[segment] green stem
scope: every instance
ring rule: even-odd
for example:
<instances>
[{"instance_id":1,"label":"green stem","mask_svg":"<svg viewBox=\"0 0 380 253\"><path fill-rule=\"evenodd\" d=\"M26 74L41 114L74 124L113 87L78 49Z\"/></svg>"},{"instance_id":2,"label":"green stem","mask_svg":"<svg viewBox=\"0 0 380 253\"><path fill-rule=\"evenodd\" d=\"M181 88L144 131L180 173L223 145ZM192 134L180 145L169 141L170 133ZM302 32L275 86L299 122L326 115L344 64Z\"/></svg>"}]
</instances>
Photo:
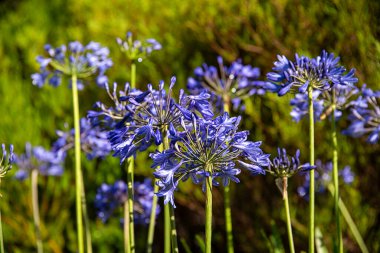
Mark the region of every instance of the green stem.
<instances>
[{"instance_id":1,"label":"green stem","mask_svg":"<svg viewBox=\"0 0 380 253\"><path fill-rule=\"evenodd\" d=\"M36 240L37 251L38 253L42 253L43 251L43 245L41 237L40 220L39 210L38 201L38 170L34 169L33 168L31 175L31 183L32 199L33 215L35 232Z\"/></svg>"},{"instance_id":2,"label":"green stem","mask_svg":"<svg viewBox=\"0 0 380 253\"><path fill-rule=\"evenodd\" d=\"M334 188L335 190L333 196L334 194L334 207L336 226L336 241L338 248L338 252L343 253L342 233L340 221L339 202L339 185L338 164L338 144L336 128L335 113L335 109L336 111L335 105L333 105L332 116L332 131L333 153L333 174ZM332 95L335 97L335 94Z\"/></svg>"},{"instance_id":3,"label":"green stem","mask_svg":"<svg viewBox=\"0 0 380 253\"><path fill-rule=\"evenodd\" d=\"M131 87L132 89L136 88L136 65L134 61L132 61L131 68Z\"/></svg>"},{"instance_id":4,"label":"green stem","mask_svg":"<svg viewBox=\"0 0 380 253\"><path fill-rule=\"evenodd\" d=\"M363 253L369 253L369 251L359 231L347 208L342 200L342 199L339 198L339 208L342 215L349 227L355 239L359 246L359 247ZM330 184L328 186L329 191L333 196L334 194L334 185Z\"/></svg>"},{"instance_id":5,"label":"green stem","mask_svg":"<svg viewBox=\"0 0 380 253\"><path fill-rule=\"evenodd\" d=\"M85 226L86 242L87 249L87 253L92 253L92 241L90 227L90 221L88 216L86 202L86 198L84 186L83 175L81 175L81 180L82 184L81 191L81 200L83 213Z\"/></svg>"},{"instance_id":6,"label":"green stem","mask_svg":"<svg viewBox=\"0 0 380 253\"><path fill-rule=\"evenodd\" d=\"M124 203L124 227L123 225L124 231L124 252L126 253L130 253L130 243L129 226L129 217L128 198Z\"/></svg>"},{"instance_id":7,"label":"green stem","mask_svg":"<svg viewBox=\"0 0 380 253\"><path fill-rule=\"evenodd\" d=\"M227 240L227 253L233 253L234 251L233 239L232 228L232 220L231 209L231 205L230 201L231 197L230 189L230 185L227 185L224 189L224 199L225 219L225 225ZM224 111L230 114L230 104L228 99L224 99Z\"/></svg>"},{"instance_id":8,"label":"green stem","mask_svg":"<svg viewBox=\"0 0 380 253\"><path fill-rule=\"evenodd\" d=\"M84 253L83 227L82 212L81 197L82 183L81 185L82 180L81 179L82 175L81 168L81 155L80 132L80 127L79 108L79 104L77 84L77 78L76 74L72 74L72 85L73 107L74 120L75 138L75 171L76 193L76 207L77 225L78 253Z\"/></svg>"},{"instance_id":9,"label":"green stem","mask_svg":"<svg viewBox=\"0 0 380 253\"><path fill-rule=\"evenodd\" d=\"M156 194L153 195L152 203L152 207L151 211L150 218L148 233L147 252L148 253L152 253L152 249L154 237L155 224L156 220L156 213L158 198ZM157 193L159 189L158 185L156 184L157 182L157 180L155 180L154 189L154 193ZM161 147L163 146L161 145L160 145Z\"/></svg>"},{"instance_id":10,"label":"green stem","mask_svg":"<svg viewBox=\"0 0 380 253\"><path fill-rule=\"evenodd\" d=\"M213 177L209 176L206 179L206 205L205 210L206 214L205 231L205 241L206 249L205 253L211 253L212 231L212 178ZM212 173L212 165L206 165L206 171L210 173L210 176Z\"/></svg>"},{"instance_id":11,"label":"green stem","mask_svg":"<svg viewBox=\"0 0 380 253\"><path fill-rule=\"evenodd\" d=\"M128 200L129 220L129 228L130 252L133 253L135 252L134 228L134 200L133 183L134 185L134 159L135 158L131 157L128 159L127 174L128 195Z\"/></svg>"},{"instance_id":12,"label":"green stem","mask_svg":"<svg viewBox=\"0 0 380 253\"><path fill-rule=\"evenodd\" d=\"M0 253L4 253L4 242L3 235L2 222L1 207L0 210ZM0 179L0 187L1 185L1 177Z\"/></svg>"},{"instance_id":13,"label":"green stem","mask_svg":"<svg viewBox=\"0 0 380 253\"><path fill-rule=\"evenodd\" d=\"M310 190L309 203L310 207L309 212L309 253L314 253L314 248L315 242L314 244L315 236L314 237L315 230L314 226L315 198L315 181L314 170L310 170ZM310 165L314 165L314 120L313 97L313 90L312 85L309 85L308 90L308 94L309 116L309 134L310 142L309 140L310 150Z\"/></svg>"},{"instance_id":14,"label":"green stem","mask_svg":"<svg viewBox=\"0 0 380 253\"><path fill-rule=\"evenodd\" d=\"M169 205L172 205L169 203L165 205L164 206L164 252L166 253L170 253L171 251L171 238L170 229L171 231L170 222L170 209Z\"/></svg>"},{"instance_id":15,"label":"green stem","mask_svg":"<svg viewBox=\"0 0 380 253\"><path fill-rule=\"evenodd\" d=\"M293 238L291 221L290 210L289 206L287 189L284 189L283 194L283 196L285 207L287 222L287 228L288 236L290 251L291 253L295 253L294 244ZM287 177L284 177L283 179L284 183L282 184L287 185Z\"/></svg>"}]
</instances>

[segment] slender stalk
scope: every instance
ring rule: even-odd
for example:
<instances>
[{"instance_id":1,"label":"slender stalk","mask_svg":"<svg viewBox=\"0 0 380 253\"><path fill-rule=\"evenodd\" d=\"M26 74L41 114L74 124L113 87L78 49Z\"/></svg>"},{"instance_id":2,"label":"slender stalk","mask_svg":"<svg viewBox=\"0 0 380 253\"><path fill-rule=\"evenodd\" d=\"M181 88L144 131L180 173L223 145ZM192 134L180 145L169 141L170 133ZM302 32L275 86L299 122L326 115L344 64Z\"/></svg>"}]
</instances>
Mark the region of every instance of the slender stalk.
<instances>
[{"instance_id":1,"label":"slender stalk","mask_svg":"<svg viewBox=\"0 0 380 253\"><path fill-rule=\"evenodd\" d=\"M92 253L92 241L90 227L90 221L88 216L86 202L86 198L84 186L83 175L81 177L82 186L81 191L81 198L83 214L84 218L85 228L86 239L87 253Z\"/></svg>"},{"instance_id":2,"label":"slender stalk","mask_svg":"<svg viewBox=\"0 0 380 253\"><path fill-rule=\"evenodd\" d=\"M134 228L134 209L133 211L134 206L133 201L134 203L133 183L134 185L134 159L135 158L131 157L128 160L127 171L127 175L128 195L128 200L129 220L129 234L130 248L130 252L133 253L135 252Z\"/></svg>"},{"instance_id":3,"label":"slender stalk","mask_svg":"<svg viewBox=\"0 0 380 253\"><path fill-rule=\"evenodd\" d=\"M133 60L131 66L131 87L132 89L136 88L136 64Z\"/></svg>"},{"instance_id":4,"label":"slender stalk","mask_svg":"<svg viewBox=\"0 0 380 253\"><path fill-rule=\"evenodd\" d=\"M336 226L336 241L338 248L338 252L343 253L342 233L341 226L340 218L339 205L339 185L338 164L338 144L336 126L335 113L335 109L336 111L335 105L333 105L332 116L332 131L333 153L333 170L334 192L334 207ZM335 97L335 94L332 95Z\"/></svg>"},{"instance_id":5,"label":"slender stalk","mask_svg":"<svg viewBox=\"0 0 380 253\"><path fill-rule=\"evenodd\" d=\"M170 223L170 212L169 205L171 204L167 204L165 205L164 206L164 252L166 253L170 253L171 251L171 246Z\"/></svg>"},{"instance_id":6,"label":"slender stalk","mask_svg":"<svg viewBox=\"0 0 380 253\"><path fill-rule=\"evenodd\" d=\"M206 214L205 231L205 245L206 245L205 249L205 253L210 253L212 252L211 248L212 236L212 177L210 176L206 178L206 205L205 210ZM212 165L206 165L206 171L211 173L212 175Z\"/></svg>"},{"instance_id":7,"label":"slender stalk","mask_svg":"<svg viewBox=\"0 0 380 253\"><path fill-rule=\"evenodd\" d=\"M130 243L129 226L129 213L128 202L128 198L127 201L124 202L124 224L123 229L124 227L124 252L126 253L130 253Z\"/></svg>"},{"instance_id":8,"label":"slender stalk","mask_svg":"<svg viewBox=\"0 0 380 253\"><path fill-rule=\"evenodd\" d=\"M4 253L5 252L4 249L4 241L3 237L2 222L1 207L0 210L0 253ZM0 179L0 187L1 185L1 177Z\"/></svg>"},{"instance_id":9,"label":"slender stalk","mask_svg":"<svg viewBox=\"0 0 380 253\"><path fill-rule=\"evenodd\" d=\"M355 239L359 246L359 247L363 253L369 253L369 251L354 221L349 212L342 199L340 197L339 199L339 208L342 215L349 227ZM333 195L334 195L334 185L329 183L328 188L329 192Z\"/></svg>"},{"instance_id":10,"label":"slender stalk","mask_svg":"<svg viewBox=\"0 0 380 253\"><path fill-rule=\"evenodd\" d=\"M147 253L152 253L152 249L154 237L155 224L156 220L156 213L158 198L156 194L154 194L153 197L152 202L152 206L150 218L148 233L147 249ZM159 189L158 185L156 184L157 182L157 180L155 180L154 189L154 193L157 193ZM160 145L161 147L163 146L161 145Z\"/></svg>"},{"instance_id":11,"label":"slender stalk","mask_svg":"<svg viewBox=\"0 0 380 253\"><path fill-rule=\"evenodd\" d=\"M291 220L290 211L288 199L288 194L287 189L284 189L283 194L283 198L285 206L286 215L287 221L287 228L288 236L290 251L291 253L295 253L294 243L293 238ZM287 185L287 177L283 177L284 185Z\"/></svg>"},{"instance_id":12,"label":"slender stalk","mask_svg":"<svg viewBox=\"0 0 380 253\"><path fill-rule=\"evenodd\" d=\"M76 207L77 225L78 253L84 253L83 227L81 198L82 184L81 176L82 178L81 165L81 155L80 132L80 127L79 108L79 104L77 84L77 77L74 73L71 78L72 84L73 108L74 119L75 139L75 171L76 193Z\"/></svg>"},{"instance_id":13,"label":"slender stalk","mask_svg":"<svg viewBox=\"0 0 380 253\"><path fill-rule=\"evenodd\" d=\"M33 168L31 175L31 181L32 201L33 213L34 225L36 240L37 253L42 253L43 251L43 245L41 237L40 220L39 210L38 199L38 170L34 169Z\"/></svg>"},{"instance_id":14,"label":"slender stalk","mask_svg":"<svg viewBox=\"0 0 380 253\"><path fill-rule=\"evenodd\" d=\"M224 199L225 219L225 225L227 241L227 253L233 253L234 251L233 238L232 229L232 225L231 204L231 200L230 185L227 185L224 189ZM230 104L228 100L224 98L224 111L230 114Z\"/></svg>"},{"instance_id":15,"label":"slender stalk","mask_svg":"<svg viewBox=\"0 0 380 253\"><path fill-rule=\"evenodd\" d=\"M314 225L315 193L315 181L314 170L310 170L310 190L309 203L310 207L309 212L309 253L314 253L315 237L314 235L315 231ZM309 121L309 134L310 142L309 140L310 150L310 165L314 165L314 119L313 96L313 90L312 85L309 85L308 89Z\"/></svg>"}]
</instances>

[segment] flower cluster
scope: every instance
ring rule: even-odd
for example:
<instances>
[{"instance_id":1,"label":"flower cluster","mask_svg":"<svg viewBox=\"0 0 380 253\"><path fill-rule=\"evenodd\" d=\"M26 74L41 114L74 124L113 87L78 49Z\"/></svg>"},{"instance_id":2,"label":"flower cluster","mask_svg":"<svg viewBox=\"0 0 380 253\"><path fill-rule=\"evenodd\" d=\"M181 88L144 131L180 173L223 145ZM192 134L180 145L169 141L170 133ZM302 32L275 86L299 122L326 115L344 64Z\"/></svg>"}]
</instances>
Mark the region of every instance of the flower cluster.
<instances>
[{"instance_id":1,"label":"flower cluster","mask_svg":"<svg viewBox=\"0 0 380 253\"><path fill-rule=\"evenodd\" d=\"M90 121L83 117L80 121L80 129L81 149L87 154L87 158L91 160L98 157L102 158L108 155L111 150L111 146L107 138L107 132L101 130L100 126L91 126ZM53 145L53 151L58 152L65 152L70 149L74 148L74 139L75 131L76 130L72 129L67 132L61 131L57 131L58 139Z\"/></svg>"},{"instance_id":2,"label":"flower cluster","mask_svg":"<svg viewBox=\"0 0 380 253\"><path fill-rule=\"evenodd\" d=\"M219 111L224 111L223 105L226 103L231 104L235 110L239 108L242 98L254 95L261 95L265 94L266 82L258 80L260 76L260 69L249 65L243 65L240 59L234 62L229 66L224 66L222 57L218 57L217 59L219 66L217 67L204 64L200 67L195 68L193 77L188 78L187 87L190 93L195 94L199 94L205 91L209 92L212 96L211 100L215 103Z\"/></svg>"},{"instance_id":3,"label":"flower cluster","mask_svg":"<svg viewBox=\"0 0 380 253\"><path fill-rule=\"evenodd\" d=\"M105 76L105 71L112 66L112 62L108 57L109 53L109 49L100 45L98 42L90 42L88 45L84 46L79 42L75 41L69 43L67 48L64 44L58 48L54 48L50 45L45 45L45 50L49 57L38 56L37 61L40 66L40 72L31 75L33 84L41 88L48 80L49 84L55 87L61 84L61 78L63 75L70 76L76 75L78 79L78 89L83 89L83 84L82 80L91 76L97 73L96 82L101 88L108 80L107 76Z\"/></svg>"},{"instance_id":4,"label":"flower cluster","mask_svg":"<svg viewBox=\"0 0 380 253\"><path fill-rule=\"evenodd\" d=\"M15 174L15 178L19 180L24 180L29 177L32 170L38 170L39 173L46 176L58 176L62 175L63 171L63 165L65 157L65 152L61 152L49 151L40 146L32 147L30 143L26 143L25 148L25 153L20 155L16 155L15 163L19 169Z\"/></svg>"},{"instance_id":5,"label":"flower cluster","mask_svg":"<svg viewBox=\"0 0 380 253\"><path fill-rule=\"evenodd\" d=\"M351 123L347 129L343 131L343 133L354 137L359 137L364 135L369 134L367 141L370 143L377 143L380 138L380 91L374 91L370 89L365 86L362 87L361 94L356 101L351 102L352 107L350 112L349 119Z\"/></svg>"},{"instance_id":6,"label":"flower cluster","mask_svg":"<svg viewBox=\"0 0 380 253\"><path fill-rule=\"evenodd\" d=\"M122 207L125 202L128 198L127 190L127 186L124 182L119 180L112 185L103 184L98 188L96 196L95 205L97 209L97 213L99 218L105 223L115 211L117 208ZM154 195L153 190L152 183L150 179L146 179L142 182L135 182L134 185L134 218L136 223L141 224L148 224L152 206L152 200ZM158 205L156 211L156 217L160 212L160 208Z\"/></svg>"},{"instance_id":7,"label":"flower cluster","mask_svg":"<svg viewBox=\"0 0 380 253\"><path fill-rule=\"evenodd\" d=\"M321 193L325 191L327 187L332 181L332 172L333 166L332 162L328 162L323 164L321 160L316 161L315 177L315 181L316 187L315 185L316 192ZM354 175L351 170L350 166L345 166L343 169L339 170L339 176L343 179L343 183L350 184L354 181ZM310 174L306 174L304 184L297 189L300 196L304 198L308 199L309 195L310 178Z\"/></svg>"},{"instance_id":8,"label":"flower cluster","mask_svg":"<svg viewBox=\"0 0 380 253\"><path fill-rule=\"evenodd\" d=\"M12 163L13 164L15 160L15 156L13 152L14 150L14 149L13 145L10 145L9 150L9 154L8 154L6 149L5 144L2 144L2 154L3 152L0 162L0 178L4 177L7 173L12 167Z\"/></svg>"},{"instance_id":9,"label":"flower cluster","mask_svg":"<svg viewBox=\"0 0 380 253\"><path fill-rule=\"evenodd\" d=\"M156 168L154 174L158 181L160 189L157 195L161 197L165 197L165 205L169 202L174 206L174 199L173 194L180 181L185 181L190 177L195 184L202 183L204 191L206 178L211 176L214 185L219 185L221 180L224 186L228 185L230 180L237 182L240 180L236 177L241 171L236 167L237 162L250 170L254 167L268 166L268 155L263 153L260 148L261 142L255 142L247 141L248 131L237 131L238 126L240 121L240 117L229 117L227 113L221 116L208 120L202 118L198 118L193 114L191 122L185 123L185 118L181 118L181 131L175 129L172 125L169 129L171 144L169 149L151 154L153 161L152 168Z\"/></svg>"},{"instance_id":10,"label":"flower cluster","mask_svg":"<svg viewBox=\"0 0 380 253\"><path fill-rule=\"evenodd\" d=\"M310 85L315 90L328 90L334 85L338 84L343 85L351 85L359 80L354 75L355 70L351 69L347 74L345 68L339 64L340 58L331 53L327 53L324 49L321 54L315 58L311 58L304 56L295 55L295 61L293 62L289 60L284 56L278 56L278 61L274 62L273 72L268 73L266 78L273 83L268 88L282 96L290 91L302 93L305 93Z\"/></svg>"},{"instance_id":11,"label":"flower cluster","mask_svg":"<svg viewBox=\"0 0 380 253\"><path fill-rule=\"evenodd\" d=\"M132 105L126 108L128 112L109 134L109 139L116 156L120 156L121 162L135 154L139 151L143 151L153 144L158 145L162 143L163 137L170 125L178 126L180 117L183 116L190 121L193 111L208 119L214 116L207 100L210 96L205 93L195 96L186 96L182 89L177 103L172 97L172 89L176 80L173 76L168 93L164 90L164 83L160 82L158 90L154 90L151 84L148 85L148 90L144 92L135 92L135 94L130 94L122 99L127 101Z\"/></svg>"},{"instance_id":12,"label":"flower cluster","mask_svg":"<svg viewBox=\"0 0 380 253\"><path fill-rule=\"evenodd\" d=\"M137 40L133 41L132 34L131 32L128 32L126 36L126 40L121 40L123 39L119 38L116 39L122 51L126 53L127 57L132 61L136 61L140 62L145 58L150 55L153 51L158 50L162 48L161 44L154 39L151 38L144 41L141 41Z\"/></svg>"}]
</instances>

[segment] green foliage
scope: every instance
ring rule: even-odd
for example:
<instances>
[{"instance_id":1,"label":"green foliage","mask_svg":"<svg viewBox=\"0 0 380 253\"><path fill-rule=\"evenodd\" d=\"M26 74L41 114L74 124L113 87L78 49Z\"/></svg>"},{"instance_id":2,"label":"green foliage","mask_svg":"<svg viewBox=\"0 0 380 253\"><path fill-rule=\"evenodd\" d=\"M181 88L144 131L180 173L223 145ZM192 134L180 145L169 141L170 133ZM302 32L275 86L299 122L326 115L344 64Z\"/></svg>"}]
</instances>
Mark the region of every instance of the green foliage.
<instances>
[{"instance_id":1,"label":"green foliage","mask_svg":"<svg viewBox=\"0 0 380 253\"><path fill-rule=\"evenodd\" d=\"M380 21L379 17L380 5L377 1L331 0L314 1L300 0L242 0L222 1L218 0L108 1L84 0L28 0L14 1L8 0L0 2L0 95L2 99L0 133L1 142L15 144L15 152L22 153L25 141L48 147L56 137L55 130L64 128L65 123L72 128L72 113L71 92L65 84L55 89L47 86L42 89L32 86L30 76L39 69L34 58L43 52L43 45L50 42L54 47L75 39L84 43L95 40L110 48L114 66L108 73L111 80L122 84L130 79L128 63L118 49L115 38L124 36L127 31L132 31L136 38L156 38L164 48L137 66L137 85L142 89L149 82L157 84L160 79L168 81L173 74L177 76L178 88L185 87L187 77L191 75L194 68L205 62L216 64L216 55L222 55L228 62L241 57L244 62L260 67L263 74L269 71L277 54L291 56L296 52L315 56L324 48L342 56L343 65L357 68L360 82L379 89L380 77ZM271 179L241 175L242 183L235 187L234 193L236 197L232 204L235 240L239 252L265 252L269 250L260 233L265 230L272 245L277 245L286 238L285 224L280 212L281 197ZM380 162L379 145L369 146L362 141L341 136L340 164L351 164L358 178L352 188L342 187L342 194L372 253L379 251L380 217L378 197L380 176L377 169ZM76 252L75 224L73 160L67 159L65 175L61 178L41 178L39 184L43 242L47 252ZM244 128L251 129L252 139L262 139L265 152L274 153L277 146L285 146L291 149L307 150L307 122L297 123L291 122L289 100L272 95L247 100L247 109L244 115ZM4 221L4 236L7 252L34 252L34 241L29 182L19 183L8 176L2 183L1 207ZM122 234L117 218L104 226L97 220L93 205L96 188L103 182L112 183L118 178L125 178L125 172L116 159L110 157L103 161L85 162L84 168L88 207L90 214L95 252L121 252ZM203 194L198 187L186 183L176 197L180 206L177 208L179 236L185 238L190 248L199 250L200 237L195 235L203 232ZM306 249L307 228L305 230L307 203L294 195L300 182L293 178L289 189L291 205L295 207L295 248ZM317 195L317 223L326 238L333 227L330 196ZM316 157L326 160L331 159L329 127L326 123L316 123ZM92 84L80 92L80 107L82 117L97 100L110 102L103 90ZM224 248L223 217L220 193L216 190L215 196L214 249L220 253ZM137 178L151 175L147 153L137 159ZM358 248L343 223L345 239L351 252L356 252ZM138 237L138 246L145 242L146 230L140 229ZM325 246L332 250L332 240L326 239ZM307 152L302 152L301 160L307 161ZM157 230L157 242L162 238ZM339 127L346 127L344 122Z\"/></svg>"}]
</instances>

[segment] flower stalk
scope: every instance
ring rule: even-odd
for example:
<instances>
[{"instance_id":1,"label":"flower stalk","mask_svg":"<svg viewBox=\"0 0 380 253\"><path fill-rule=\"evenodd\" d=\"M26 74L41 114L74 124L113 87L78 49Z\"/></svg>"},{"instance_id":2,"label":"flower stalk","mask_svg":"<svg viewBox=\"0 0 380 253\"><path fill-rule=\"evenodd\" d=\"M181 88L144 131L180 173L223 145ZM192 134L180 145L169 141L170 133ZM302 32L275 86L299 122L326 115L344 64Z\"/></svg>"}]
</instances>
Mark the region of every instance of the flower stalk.
<instances>
[{"instance_id":1,"label":"flower stalk","mask_svg":"<svg viewBox=\"0 0 380 253\"><path fill-rule=\"evenodd\" d=\"M282 182L284 189L282 193L283 193L283 197L285 208L286 214L287 228L288 236L290 251L291 253L295 253L293 237L292 230L291 220L289 204L288 198L287 185L288 178L287 177L283 177L282 179L283 183Z\"/></svg>"},{"instance_id":2,"label":"flower stalk","mask_svg":"<svg viewBox=\"0 0 380 253\"><path fill-rule=\"evenodd\" d=\"M33 171L32 169L31 182L32 200L34 227L35 231L36 241L37 252L39 253L43 253L43 245L41 237L40 219L38 201L38 170L34 169Z\"/></svg>"},{"instance_id":3,"label":"flower stalk","mask_svg":"<svg viewBox=\"0 0 380 253\"><path fill-rule=\"evenodd\" d=\"M205 245L206 245L205 249L206 249L205 253L210 253L212 252L211 248L212 236L212 176L211 178L212 172L212 165L206 165L205 171L211 173L209 174L211 175L206 178L206 205L205 210L206 214L205 231Z\"/></svg>"},{"instance_id":4,"label":"flower stalk","mask_svg":"<svg viewBox=\"0 0 380 253\"><path fill-rule=\"evenodd\" d=\"M129 218L129 203L128 199L130 198L127 198L127 201L124 202L124 223L123 227L124 231L124 252L127 253L131 253L130 241L129 226L130 223Z\"/></svg>"},{"instance_id":5,"label":"flower stalk","mask_svg":"<svg viewBox=\"0 0 380 253\"><path fill-rule=\"evenodd\" d=\"M314 229L315 195L315 181L314 170L310 170L310 189L309 212L309 253L314 253L314 244L315 239L314 235L315 227ZM308 89L308 97L309 119L309 137L310 161L310 165L313 166L315 161L314 160L314 121L313 98L313 86L309 84Z\"/></svg>"},{"instance_id":6,"label":"flower stalk","mask_svg":"<svg viewBox=\"0 0 380 253\"><path fill-rule=\"evenodd\" d=\"M1 207L0 210L0 253L4 253L5 252L4 249L4 242L3 235L2 222ZM0 179L0 187L1 185L1 177Z\"/></svg>"}]
</instances>

